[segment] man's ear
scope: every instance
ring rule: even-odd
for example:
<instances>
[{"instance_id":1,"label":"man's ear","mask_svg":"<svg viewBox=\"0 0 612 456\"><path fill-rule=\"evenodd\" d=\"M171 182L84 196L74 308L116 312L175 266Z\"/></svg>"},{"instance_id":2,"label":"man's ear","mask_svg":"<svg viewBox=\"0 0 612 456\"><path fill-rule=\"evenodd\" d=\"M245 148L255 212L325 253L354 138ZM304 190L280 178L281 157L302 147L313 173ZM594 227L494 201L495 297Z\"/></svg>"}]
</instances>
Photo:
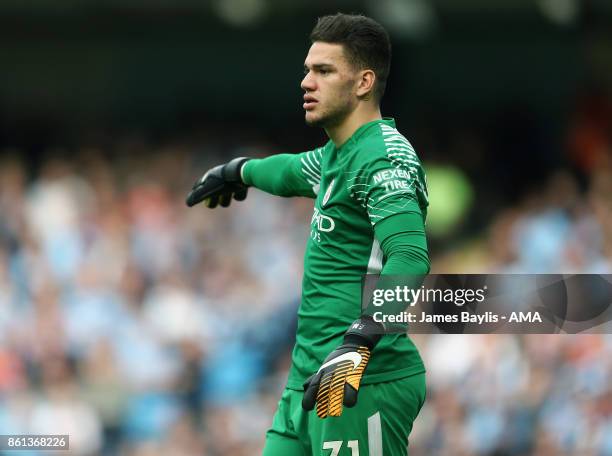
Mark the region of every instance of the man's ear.
<instances>
[{"instance_id":1,"label":"man's ear","mask_svg":"<svg viewBox=\"0 0 612 456\"><path fill-rule=\"evenodd\" d=\"M356 96L364 100L368 100L372 98L374 91L374 86L376 81L376 77L374 71L368 69L360 72L358 82L357 91Z\"/></svg>"}]
</instances>

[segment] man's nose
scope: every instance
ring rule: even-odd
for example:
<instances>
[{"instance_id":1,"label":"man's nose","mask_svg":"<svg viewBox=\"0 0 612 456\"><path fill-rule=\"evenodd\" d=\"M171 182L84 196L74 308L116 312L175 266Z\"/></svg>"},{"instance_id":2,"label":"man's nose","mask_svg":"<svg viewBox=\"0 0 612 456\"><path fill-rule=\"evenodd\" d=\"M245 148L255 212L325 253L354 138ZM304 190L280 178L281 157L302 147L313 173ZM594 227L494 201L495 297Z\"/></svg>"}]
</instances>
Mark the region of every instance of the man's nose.
<instances>
[{"instance_id":1,"label":"man's nose","mask_svg":"<svg viewBox=\"0 0 612 456\"><path fill-rule=\"evenodd\" d=\"M311 75L311 71L307 72L303 79L301 83L301 88L306 91L310 91L314 90L315 86L314 78Z\"/></svg>"}]
</instances>

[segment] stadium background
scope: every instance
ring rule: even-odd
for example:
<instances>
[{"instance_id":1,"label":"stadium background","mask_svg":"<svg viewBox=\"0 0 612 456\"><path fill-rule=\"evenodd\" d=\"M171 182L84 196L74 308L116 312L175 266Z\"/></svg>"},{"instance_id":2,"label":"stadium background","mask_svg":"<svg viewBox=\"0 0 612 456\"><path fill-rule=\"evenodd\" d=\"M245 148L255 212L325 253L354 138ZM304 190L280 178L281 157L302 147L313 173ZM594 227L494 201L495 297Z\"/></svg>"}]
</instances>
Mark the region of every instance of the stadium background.
<instances>
[{"instance_id":1,"label":"stadium background","mask_svg":"<svg viewBox=\"0 0 612 456\"><path fill-rule=\"evenodd\" d=\"M324 1L236 0L71 0L2 0L0 10L0 433L71 433L72 455L257 455L286 377L300 287L301 260L312 208L309 200L273 198L252 190L248 200L225 210L187 209L182 202L194 179L210 166L236 156L306 150L325 141L324 132L304 126L299 84L310 31L318 15L340 11L369 13L389 28L394 44L393 68L382 112L394 117L425 163L432 201L428 224L433 272L612 273L612 4L604 0L434 0ZM610 335L439 335L414 337L428 367L428 399L411 437L411 455L612 455L612 339Z\"/></svg>"}]
</instances>

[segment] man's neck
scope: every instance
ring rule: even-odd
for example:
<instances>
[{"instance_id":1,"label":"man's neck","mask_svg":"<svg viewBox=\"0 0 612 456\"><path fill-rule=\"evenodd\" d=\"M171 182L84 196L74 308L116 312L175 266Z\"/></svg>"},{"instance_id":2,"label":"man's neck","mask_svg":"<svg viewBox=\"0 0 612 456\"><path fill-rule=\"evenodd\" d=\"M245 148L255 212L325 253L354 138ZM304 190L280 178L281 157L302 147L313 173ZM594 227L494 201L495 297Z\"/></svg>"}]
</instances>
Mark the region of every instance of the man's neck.
<instances>
[{"instance_id":1,"label":"man's neck","mask_svg":"<svg viewBox=\"0 0 612 456\"><path fill-rule=\"evenodd\" d=\"M355 132L358 128L367 123L375 120L379 120L382 118L380 109L377 105L375 108L365 109L357 109L348 115L343 122L336 126L325 128L325 131L336 147L342 146Z\"/></svg>"}]
</instances>

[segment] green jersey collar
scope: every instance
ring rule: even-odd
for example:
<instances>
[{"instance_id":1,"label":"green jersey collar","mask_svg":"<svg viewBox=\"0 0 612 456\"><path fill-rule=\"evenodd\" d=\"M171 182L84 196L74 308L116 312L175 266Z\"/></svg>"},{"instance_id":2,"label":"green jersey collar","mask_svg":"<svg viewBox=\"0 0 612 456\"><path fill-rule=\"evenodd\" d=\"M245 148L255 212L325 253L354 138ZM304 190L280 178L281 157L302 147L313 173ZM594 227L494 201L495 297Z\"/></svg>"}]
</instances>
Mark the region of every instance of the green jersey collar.
<instances>
[{"instance_id":1,"label":"green jersey collar","mask_svg":"<svg viewBox=\"0 0 612 456\"><path fill-rule=\"evenodd\" d=\"M394 118L388 117L384 117L381 119L377 119L366 123L360 126L351 136L348 140L344 142L341 146L337 147L337 151L353 144L369 129L373 126L381 123L395 128L396 124Z\"/></svg>"}]
</instances>

